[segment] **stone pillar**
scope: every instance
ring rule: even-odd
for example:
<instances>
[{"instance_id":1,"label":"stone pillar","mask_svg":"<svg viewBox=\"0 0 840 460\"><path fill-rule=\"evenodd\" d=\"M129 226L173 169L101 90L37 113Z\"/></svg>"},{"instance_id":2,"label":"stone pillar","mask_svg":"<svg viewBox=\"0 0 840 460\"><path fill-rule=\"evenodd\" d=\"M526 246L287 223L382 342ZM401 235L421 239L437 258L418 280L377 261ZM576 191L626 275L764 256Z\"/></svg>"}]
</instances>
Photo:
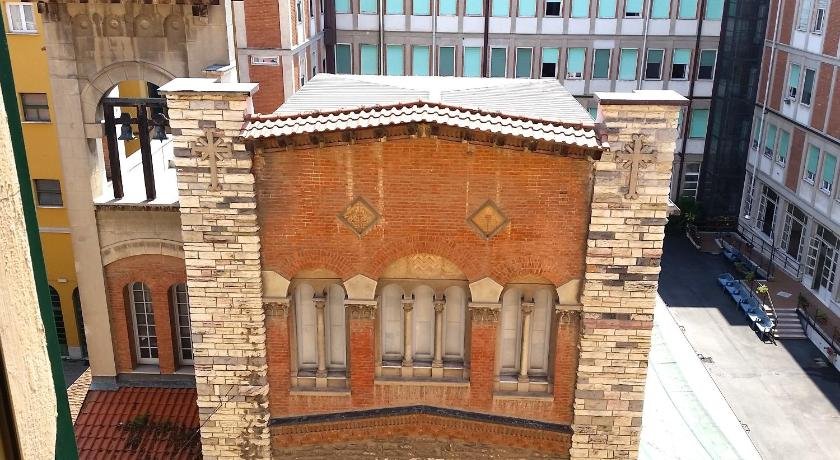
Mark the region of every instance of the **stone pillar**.
<instances>
[{"instance_id":1,"label":"stone pillar","mask_svg":"<svg viewBox=\"0 0 840 460\"><path fill-rule=\"evenodd\" d=\"M345 307L349 312L349 362L348 369L352 407L366 407L372 405L374 398L374 384L376 364L375 347L375 324L376 302L370 301L348 300Z\"/></svg>"},{"instance_id":2,"label":"stone pillar","mask_svg":"<svg viewBox=\"0 0 840 460\"><path fill-rule=\"evenodd\" d=\"M572 459L611 458L637 458L650 338L666 218L679 107L686 104L686 99L672 91L637 91L633 93L594 93L599 102L598 121L604 132L601 140L608 142L600 160L594 163L594 183L591 218L587 246L585 281L581 298L582 308L580 351L574 407L574 432L570 454Z\"/></svg>"},{"instance_id":3,"label":"stone pillar","mask_svg":"<svg viewBox=\"0 0 840 460\"><path fill-rule=\"evenodd\" d=\"M442 378L444 373L443 368L443 314L445 306L445 301L441 300L436 300L434 303L435 319L435 330L434 353L432 364L432 378Z\"/></svg>"},{"instance_id":4,"label":"stone pillar","mask_svg":"<svg viewBox=\"0 0 840 460\"><path fill-rule=\"evenodd\" d=\"M529 379L528 372L530 360L530 350L531 318L534 308L534 304L522 302L521 309L523 317L522 325L520 359L520 366L518 378L518 391L528 391L529 387Z\"/></svg>"},{"instance_id":5,"label":"stone pillar","mask_svg":"<svg viewBox=\"0 0 840 460\"><path fill-rule=\"evenodd\" d=\"M326 360L326 340L325 315L326 299L318 298L314 300L316 311L316 339L317 357L316 388L325 388L327 383L326 379L327 375Z\"/></svg>"},{"instance_id":6,"label":"stone pillar","mask_svg":"<svg viewBox=\"0 0 840 460\"><path fill-rule=\"evenodd\" d=\"M555 305L554 317L556 322L554 348L553 389L554 406L558 417L565 423L571 424L573 417L573 409L577 367L579 358L578 341L580 332L579 325L579 305Z\"/></svg>"},{"instance_id":7,"label":"stone pillar","mask_svg":"<svg viewBox=\"0 0 840 460\"><path fill-rule=\"evenodd\" d=\"M413 322L412 318L413 308L413 301L403 301L402 305L404 312L404 348L401 375L404 377L409 377L413 376Z\"/></svg>"},{"instance_id":8,"label":"stone pillar","mask_svg":"<svg viewBox=\"0 0 840 460\"><path fill-rule=\"evenodd\" d=\"M176 79L160 88L160 93L166 96L173 133L180 200L182 230L195 352L195 374L201 430L202 451L205 458L269 458L270 452L265 320L260 259L260 236L257 218L254 179L251 170L252 156L237 138L250 105L250 97L257 88L257 84L221 84L209 79Z\"/></svg>"},{"instance_id":9,"label":"stone pillar","mask_svg":"<svg viewBox=\"0 0 840 460\"><path fill-rule=\"evenodd\" d=\"M470 303L468 307L470 314L471 327L470 338L470 406L479 409L489 410L492 406L493 394L496 375L496 351L497 333L501 303Z\"/></svg>"}]
</instances>

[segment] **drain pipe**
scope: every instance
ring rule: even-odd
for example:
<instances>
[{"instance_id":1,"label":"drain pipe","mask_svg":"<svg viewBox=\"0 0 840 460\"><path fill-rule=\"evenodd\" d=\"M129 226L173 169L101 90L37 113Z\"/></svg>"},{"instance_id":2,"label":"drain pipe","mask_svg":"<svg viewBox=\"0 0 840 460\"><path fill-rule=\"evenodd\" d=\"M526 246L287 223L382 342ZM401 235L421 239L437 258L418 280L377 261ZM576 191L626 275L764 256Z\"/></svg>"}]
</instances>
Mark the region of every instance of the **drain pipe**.
<instances>
[{"instance_id":1,"label":"drain pipe","mask_svg":"<svg viewBox=\"0 0 840 460\"><path fill-rule=\"evenodd\" d=\"M774 26L773 40L771 44L771 54L764 94L763 102L761 106L761 113L759 130L757 139L758 143L758 147L756 150L756 155L751 178L749 191L751 198L754 193L757 170L761 157L761 150L764 143L764 128L767 109L767 102L774 78L775 73L774 70L776 55L779 30L780 13L784 5L784 0L779 0ZM744 219L749 221L751 219L752 205L752 198L750 201L750 209L745 212Z\"/></svg>"},{"instance_id":2,"label":"drain pipe","mask_svg":"<svg viewBox=\"0 0 840 460\"><path fill-rule=\"evenodd\" d=\"M641 50L642 50L641 62L643 63L641 70L639 73L637 85L637 89L642 90L642 84L646 67L647 46L648 34L649 21L652 14L652 0L646 0L647 5L642 10L647 12L647 13L643 23L643 42Z\"/></svg>"},{"instance_id":3,"label":"drain pipe","mask_svg":"<svg viewBox=\"0 0 840 460\"><path fill-rule=\"evenodd\" d=\"M482 56L481 73L482 77L489 77L489 31L490 9L490 0L484 0L484 22L483 41Z\"/></svg>"},{"instance_id":4,"label":"drain pipe","mask_svg":"<svg viewBox=\"0 0 840 460\"><path fill-rule=\"evenodd\" d=\"M691 106L694 101L694 92L700 56L700 44L707 3L707 0L703 0L700 4L700 9L698 17L698 25L695 40L694 53L689 75L689 88L688 97L689 101L688 112L684 118L683 116L684 121L682 129L682 142L677 180L675 201L679 201L680 189L682 184L688 137L688 126L691 119Z\"/></svg>"},{"instance_id":5,"label":"drain pipe","mask_svg":"<svg viewBox=\"0 0 840 460\"><path fill-rule=\"evenodd\" d=\"M432 44L430 53L431 67L428 75L438 75L436 64L437 49L436 48L436 36L437 14L438 0L430 0L432 5Z\"/></svg>"},{"instance_id":6,"label":"drain pipe","mask_svg":"<svg viewBox=\"0 0 840 460\"><path fill-rule=\"evenodd\" d=\"M378 23L379 31L378 29L379 51L379 75L385 75L385 60L386 52L385 54L384 31L384 20L385 0L379 0L378 15Z\"/></svg>"}]
</instances>

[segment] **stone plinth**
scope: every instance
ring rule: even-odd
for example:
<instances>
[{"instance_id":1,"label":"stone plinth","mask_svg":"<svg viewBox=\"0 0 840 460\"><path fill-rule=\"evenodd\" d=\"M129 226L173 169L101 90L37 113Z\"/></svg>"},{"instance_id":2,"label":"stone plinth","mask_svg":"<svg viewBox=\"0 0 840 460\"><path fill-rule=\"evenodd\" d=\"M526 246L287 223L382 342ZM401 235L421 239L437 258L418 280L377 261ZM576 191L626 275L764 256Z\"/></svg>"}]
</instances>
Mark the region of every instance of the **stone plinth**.
<instances>
[{"instance_id":1,"label":"stone plinth","mask_svg":"<svg viewBox=\"0 0 840 460\"><path fill-rule=\"evenodd\" d=\"M262 295L259 228L257 221L254 179L251 170L251 156L236 138L251 105L250 98L257 84L219 84L207 79L176 79L160 88L160 93L166 95L173 134L180 199L181 221L194 346L196 387L201 424L203 458L269 458L268 405L265 318Z\"/></svg>"},{"instance_id":2,"label":"stone plinth","mask_svg":"<svg viewBox=\"0 0 840 460\"><path fill-rule=\"evenodd\" d=\"M582 297L580 349L574 405L574 434L570 453L572 459L613 458L637 458L648 355L669 194L679 109L687 100L673 91L637 91L633 93L596 93L599 103L598 121L602 123L604 139L610 145L594 164L594 183L586 260L586 270Z\"/></svg>"}]
</instances>

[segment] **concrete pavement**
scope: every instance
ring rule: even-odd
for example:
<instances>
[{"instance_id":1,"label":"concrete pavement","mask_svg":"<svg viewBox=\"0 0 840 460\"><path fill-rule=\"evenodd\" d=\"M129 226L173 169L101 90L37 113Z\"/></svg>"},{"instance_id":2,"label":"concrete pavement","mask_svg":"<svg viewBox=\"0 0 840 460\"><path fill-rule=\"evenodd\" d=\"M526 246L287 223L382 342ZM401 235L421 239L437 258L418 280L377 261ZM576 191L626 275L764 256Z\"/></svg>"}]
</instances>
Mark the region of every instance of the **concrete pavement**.
<instances>
[{"instance_id":1,"label":"concrete pavement","mask_svg":"<svg viewBox=\"0 0 840 460\"><path fill-rule=\"evenodd\" d=\"M760 341L731 301L716 284L716 274L732 270L722 257L699 253L684 239L667 238L660 285L660 294L696 352L711 359L705 365L726 400L737 416L749 428L749 435L764 459L795 459L799 460L840 458L840 374L832 368L820 365L821 353L808 340L785 340L774 346Z\"/></svg>"}]
</instances>

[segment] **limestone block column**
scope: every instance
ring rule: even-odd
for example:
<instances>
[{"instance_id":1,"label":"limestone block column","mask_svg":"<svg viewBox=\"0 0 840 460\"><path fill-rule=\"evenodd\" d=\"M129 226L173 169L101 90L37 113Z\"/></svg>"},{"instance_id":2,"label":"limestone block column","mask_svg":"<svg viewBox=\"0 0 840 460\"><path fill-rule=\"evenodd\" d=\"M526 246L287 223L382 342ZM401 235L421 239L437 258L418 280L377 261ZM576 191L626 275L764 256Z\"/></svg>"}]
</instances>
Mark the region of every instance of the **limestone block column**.
<instances>
[{"instance_id":1,"label":"limestone block column","mask_svg":"<svg viewBox=\"0 0 840 460\"><path fill-rule=\"evenodd\" d=\"M534 303L522 303L521 310L523 318L522 324L520 358L520 366L518 378L518 391L528 391L529 387L529 378L528 371L530 362L531 326L531 318L534 308Z\"/></svg>"},{"instance_id":2,"label":"limestone block column","mask_svg":"<svg viewBox=\"0 0 840 460\"><path fill-rule=\"evenodd\" d=\"M351 397L353 407L366 407L372 405L374 400L374 384L376 364L375 347L375 333L376 301L347 300L345 306L349 313L349 364L348 369Z\"/></svg>"},{"instance_id":3,"label":"limestone block column","mask_svg":"<svg viewBox=\"0 0 840 460\"><path fill-rule=\"evenodd\" d=\"M325 315L326 299L322 298L315 298L316 318L316 337L317 359L316 382L316 387L321 388L325 388L327 383L326 352L326 334Z\"/></svg>"},{"instance_id":4,"label":"limestone block column","mask_svg":"<svg viewBox=\"0 0 840 460\"><path fill-rule=\"evenodd\" d=\"M607 458L637 458L650 338L666 218L679 108L688 101L673 91L636 91L632 93L594 93L599 102L598 122L602 124L603 140L608 143L602 157L593 164L594 183L586 260L586 270L582 295L580 354L577 372L571 459Z\"/></svg>"},{"instance_id":5,"label":"limestone block column","mask_svg":"<svg viewBox=\"0 0 840 460\"><path fill-rule=\"evenodd\" d=\"M435 318L435 330L434 353L432 364L432 378L442 378L444 373L443 368L443 314L445 307L445 300L435 300L434 304Z\"/></svg>"},{"instance_id":6,"label":"limestone block column","mask_svg":"<svg viewBox=\"0 0 840 460\"><path fill-rule=\"evenodd\" d=\"M413 301L403 301L402 305L404 313L403 319L404 319L403 329L404 337L404 348L401 375L404 377L413 377Z\"/></svg>"},{"instance_id":7,"label":"limestone block column","mask_svg":"<svg viewBox=\"0 0 840 460\"><path fill-rule=\"evenodd\" d=\"M265 320L260 257L260 236L257 218L254 179L251 170L252 155L237 138L247 112L251 107L250 97L257 88L257 84L221 84L209 79L176 79L160 88L167 100L174 138L181 218L195 354L195 374L204 458L269 458L270 452Z\"/></svg>"}]
</instances>

